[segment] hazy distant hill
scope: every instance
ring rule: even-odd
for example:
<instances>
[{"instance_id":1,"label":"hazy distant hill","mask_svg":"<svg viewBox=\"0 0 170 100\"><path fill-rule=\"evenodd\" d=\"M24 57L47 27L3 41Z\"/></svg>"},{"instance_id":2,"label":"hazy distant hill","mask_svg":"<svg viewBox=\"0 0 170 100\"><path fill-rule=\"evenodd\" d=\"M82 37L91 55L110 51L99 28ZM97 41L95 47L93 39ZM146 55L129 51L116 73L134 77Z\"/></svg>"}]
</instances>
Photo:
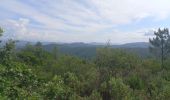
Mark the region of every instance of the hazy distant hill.
<instances>
[{"instance_id":1,"label":"hazy distant hill","mask_svg":"<svg viewBox=\"0 0 170 100\"><path fill-rule=\"evenodd\" d=\"M136 42L132 43L128 43L120 45L111 45L111 47L116 48L148 48L149 44L150 43L144 42Z\"/></svg>"},{"instance_id":2,"label":"hazy distant hill","mask_svg":"<svg viewBox=\"0 0 170 100\"><path fill-rule=\"evenodd\" d=\"M42 42L43 46L46 50L51 51L56 45L57 47L61 53L72 55L84 58L88 58L87 59L95 57L96 53L96 49L100 47L105 47L105 44L101 43L85 43L81 42L69 43L60 43L46 42ZM148 48L149 44L150 43L144 42L137 42L133 43L128 43L120 45L112 45L109 47L116 48L120 48L128 52L131 52L137 54L142 57L146 57L150 55L149 52ZM35 42L19 41L16 43L16 47L18 48L22 48L28 43L32 44L32 45L36 44ZM1 45L6 43L4 42Z\"/></svg>"},{"instance_id":3,"label":"hazy distant hill","mask_svg":"<svg viewBox=\"0 0 170 100\"><path fill-rule=\"evenodd\" d=\"M121 45L121 46L125 48L125 47L128 48L148 48L149 47L149 43L147 42L136 42L134 43L129 43Z\"/></svg>"},{"instance_id":4,"label":"hazy distant hill","mask_svg":"<svg viewBox=\"0 0 170 100\"><path fill-rule=\"evenodd\" d=\"M75 47L103 47L106 45L103 43L99 43L95 42L89 43L78 42L70 43L62 43L48 42L43 42L41 43L45 46L49 46L48 47L56 45L60 46L64 47L62 46ZM111 47L116 48L148 48L149 44L150 43L144 42L136 42L132 43L128 43L120 45L111 45ZM28 43L33 45L37 43L35 42L21 41L17 41L16 44L17 47L23 47ZM0 44L1 46L4 45L5 45L6 41L2 41Z\"/></svg>"},{"instance_id":5,"label":"hazy distant hill","mask_svg":"<svg viewBox=\"0 0 170 100\"><path fill-rule=\"evenodd\" d=\"M44 45L44 47L45 49L50 51L56 46L57 46L60 52L66 54L74 55L79 57L88 58L86 59L90 58L93 58L96 54L96 49L100 47L104 47L106 45L101 44L87 43L89 44L80 42L78 43L70 43L56 44L52 44ZM120 48L128 52L131 52L136 54L142 57L146 57L150 55L149 52L148 48L149 44L150 43L142 42L137 42L135 43L129 43L121 45L111 45L112 48Z\"/></svg>"},{"instance_id":6,"label":"hazy distant hill","mask_svg":"<svg viewBox=\"0 0 170 100\"><path fill-rule=\"evenodd\" d=\"M98 43L86 43L80 42L77 42L73 43L64 43L60 44L56 43L44 45L46 46L50 45L48 46L52 45L50 46L56 45L61 46L76 47L104 47L105 45L106 44ZM128 43L120 45L111 45L111 47L116 48L148 48L149 44L150 43L144 42L137 42L133 43Z\"/></svg>"}]
</instances>

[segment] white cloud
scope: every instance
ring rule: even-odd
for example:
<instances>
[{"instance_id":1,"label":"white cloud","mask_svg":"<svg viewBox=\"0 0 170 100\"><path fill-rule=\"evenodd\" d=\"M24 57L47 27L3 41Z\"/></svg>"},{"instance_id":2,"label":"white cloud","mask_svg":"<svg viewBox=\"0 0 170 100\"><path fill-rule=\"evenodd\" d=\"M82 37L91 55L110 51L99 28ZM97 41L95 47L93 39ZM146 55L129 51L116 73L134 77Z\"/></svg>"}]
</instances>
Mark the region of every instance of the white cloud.
<instances>
[{"instance_id":1,"label":"white cloud","mask_svg":"<svg viewBox=\"0 0 170 100\"><path fill-rule=\"evenodd\" d=\"M11 30L16 33L13 33L8 36L18 39L38 40L70 42L82 41L87 42L104 42L111 38L113 43L127 42L142 41L147 41L148 37L144 36L147 31L137 32L143 29L137 29L126 32L121 31L116 29L115 27L121 27L121 25L129 25L135 22L139 22L143 19L147 18L151 18L155 21L163 20L169 17L170 11L170 0L85 0L82 2L74 0L40 0L42 1L29 0L27 2L16 0L2 0L0 4L0 12L2 7L3 8L1 13L4 19L0 24L4 26L9 30ZM18 19L11 18L11 14L4 13L3 9L12 12L17 15ZM31 5L27 3L28 2L32 3ZM35 25L35 22L40 23Z\"/></svg>"},{"instance_id":2,"label":"white cloud","mask_svg":"<svg viewBox=\"0 0 170 100\"><path fill-rule=\"evenodd\" d=\"M101 13L101 16L104 18L109 19L114 23L120 24L121 23L127 23L133 21L135 20L133 19L142 19L146 17L150 16L157 19L161 19L165 18L169 15L170 11L170 5L169 7L170 1L168 0L92 0L93 4L93 5L97 6L97 7Z\"/></svg>"}]
</instances>

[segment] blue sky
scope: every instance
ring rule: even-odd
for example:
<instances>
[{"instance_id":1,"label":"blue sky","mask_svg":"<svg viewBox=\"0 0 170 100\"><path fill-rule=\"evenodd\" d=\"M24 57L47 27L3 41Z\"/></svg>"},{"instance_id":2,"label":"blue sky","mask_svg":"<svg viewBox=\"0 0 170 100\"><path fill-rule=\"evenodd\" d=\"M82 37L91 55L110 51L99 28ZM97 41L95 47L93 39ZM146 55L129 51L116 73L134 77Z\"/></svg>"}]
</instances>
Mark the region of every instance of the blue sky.
<instances>
[{"instance_id":1,"label":"blue sky","mask_svg":"<svg viewBox=\"0 0 170 100\"><path fill-rule=\"evenodd\" d=\"M170 0L1 0L0 7L0 26L4 28L5 32L3 38L4 39L8 39L10 38L18 40L33 41L59 42L87 42L85 43L94 42L106 42L107 40L111 40L111 43L116 44L132 42L147 42L149 38L153 36L153 31L160 27L170 27Z\"/></svg>"}]
</instances>

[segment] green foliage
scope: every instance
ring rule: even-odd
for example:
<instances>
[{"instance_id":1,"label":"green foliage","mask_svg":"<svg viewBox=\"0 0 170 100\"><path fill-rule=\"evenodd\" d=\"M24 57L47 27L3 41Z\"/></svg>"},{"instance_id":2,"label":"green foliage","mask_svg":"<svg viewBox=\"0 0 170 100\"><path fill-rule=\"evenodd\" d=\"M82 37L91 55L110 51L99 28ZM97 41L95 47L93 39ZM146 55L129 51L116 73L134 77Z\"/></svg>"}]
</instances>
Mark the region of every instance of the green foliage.
<instances>
[{"instance_id":1,"label":"green foliage","mask_svg":"<svg viewBox=\"0 0 170 100\"><path fill-rule=\"evenodd\" d=\"M79 80L80 82L81 80L81 87L82 85L81 94L84 95L82 94L87 94L91 93L92 89L96 87L96 83L95 85L97 78L98 80L98 73L95 65L86 61L80 59L75 57L67 56L62 56L58 61L56 65L55 71L54 72L60 75L63 75L68 72L73 73L76 75ZM78 86L79 88L79 85Z\"/></svg>"},{"instance_id":2,"label":"green foliage","mask_svg":"<svg viewBox=\"0 0 170 100\"><path fill-rule=\"evenodd\" d=\"M142 80L139 76L135 75L133 75L128 78L128 83L130 87L130 88L135 89L143 89L144 84Z\"/></svg>"},{"instance_id":3,"label":"green foliage","mask_svg":"<svg viewBox=\"0 0 170 100\"><path fill-rule=\"evenodd\" d=\"M13 59L14 61L14 57L15 51L14 52L15 49L15 41L11 40L10 39L2 49L1 48L0 55L0 62L1 64L9 66L12 61Z\"/></svg>"},{"instance_id":4,"label":"green foliage","mask_svg":"<svg viewBox=\"0 0 170 100\"><path fill-rule=\"evenodd\" d=\"M129 54L123 51L123 50L107 48L102 48L98 49L96 57L96 64L100 67L106 67L113 68L113 69L118 67L119 68L131 68L135 66L135 64L139 63L138 62L138 58L135 55L131 54Z\"/></svg>"},{"instance_id":5,"label":"green foliage","mask_svg":"<svg viewBox=\"0 0 170 100\"><path fill-rule=\"evenodd\" d=\"M167 70L170 70L170 58L169 58L163 62L166 64L164 64L164 68Z\"/></svg>"},{"instance_id":6,"label":"green foliage","mask_svg":"<svg viewBox=\"0 0 170 100\"><path fill-rule=\"evenodd\" d=\"M6 44L0 51L0 99L5 100L7 99L12 100L18 99L21 100L58 100L168 100L170 97L170 60L166 59L164 63L166 65L162 71L161 66L161 62L154 58L148 58L142 59L135 55L126 51L118 49L113 49L109 47L102 48L98 48L96 54L96 58L90 61L73 56L69 55L59 54L57 47L49 52L45 50L40 42L34 45L27 44L23 49L17 50L15 48L15 41L10 40Z\"/></svg>"},{"instance_id":7,"label":"green foliage","mask_svg":"<svg viewBox=\"0 0 170 100\"><path fill-rule=\"evenodd\" d=\"M124 84L123 80L120 78L112 78L107 82L105 82L101 84L101 92L102 90L103 94L105 94L104 98L106 99L107 97L107 99L116 100L130 100L131 97L130 96L131 90L128 85Z\"/></svg>"},{"instance_id":8,"label":"green foliage","mask_svg":"<svg viewBox=\"0 0 170 100\"><path fill-rule=\"evenodd\" d=\"M69 87L70 87L71 90L75 92L75 93L80 95L81 90L82 86L80 85L82 85L80 81L77 76L73 73L67 72L69 73L65 73L64 76L64 83Z\"/></svg>"},{"instance_id":9,"label":"green foliage","mask_svg":"<svg viewBox=\"0 0 170 100\"><path fill-rule=\"evenodd\" d=\"M156 73L160 71L161 69L161 65L160 61L153 59L147 59L143 60L143 63L142 63L145 69L147 69L151 71L151 73Z\"/></svg>"},{"instance_id":10,"label":"green foliage","mask_svg":"<svg viewBox=\"0 0 170 100\"><path fill-rule=\"evenodd\" d=\"M70 89L66 86L65 85L62 77L58 76L54 76L54 77L51 82L50 80L49 82L45 84L43 92L44 97L45 95L44 99L53 100L57 99L58 100L67 100L69 98L71 90L70 92Z\"/></svg>"},{"instance_id":11,"label":"green foliage","mask_svg":"<svg viewBox=\"0 0 170 100\"><path fill-rule=\"evenodd\" d=\"M112 96L113 99L118 100L128 100L130 95L130 90L128 86L123 83L122 79L111 78L109 82L109 86L110 90L109 91Z\"/></svg>"},{"instance_id":12,"label":"green foliage","mask_svg":"<svg viewBox=\"0 0 170 100\"><path fill-rule=\"evenodd\" d=\"M4 66L0 66L0 91L1 95L3 95L9 98L13 99L18 98L22 99L23 98L29 98L33 96L38 97L39 95L36 90L38 88L39 84L38 79L37 81L36 75L33 74L31 70L32 69L27 69L25 65L18 63L14 63L12 64L13 66L8 67Z\"/></svg>"},{"instance_id":13,"label":"green foliage","mask_svg":"<svg viewBox=\"0 0 170 100\"><path fill-rule=\"evenodd\" d=\"M169 93L170 89L169 91L170 87L170 82L165 80L162 78L161 79L161 75L158 77L156 77L152 79L149 83L148 88L148 90L147 90L149 94L149 98L152 100L168 100L170 95Z\"/></svg>"},{"instance_id":14,"label":"green foliage","mask_svg":"<svg viewBox=\"0 0 170 100\"><path fill-rule=\"evenodd\" d=\"M98 68L99 66L100 76L100 81L104 82L106 79L107 81L110 76L119 77L125 77L138 67L140 66L141 61L138 57L133 54L130 54L122 50L109 48L102 48L98 49L95 62L97 66Z\"/></svg>"},{"instance_id":15,"label":"green foliage","mask_svg":"<svg viewBox=\"0 0 170 100\"><path fill-rule=\"evenodd\" d=\"M51 57L52 58L50 54L43 49L41 43L38 42L37 44L33 46L29 44L25 45L27 46L19 52L18 55L19 60L27 64L32 66L36 66L41 65L41 66L47 63L48 59L49 61Z\"/></svg>"},{"instance_id":16,"label":"green foliage","mask_svg":"<svg viewBox=\"0 0 170 100\"><path fill-rule=\"evenodd\" d=\"M166 59L170 52L170 39L169 30L166 28L162 30L160 29L159 28L157 32L154 32L154 34L156 37L152 39L149 39L150 44L151 44L150 48L151 52L152 52L159 58L161 58L162 67L164 67L164 60Z\"/></svg>"},{"instance_id":17,"label":"green foliage","mask_svg":"<svg viewBox=\"0 0 170 100\"><path fill-rule=\"evenodd\" d=\"M86 99L89 100L102 100L102 98L100 94L97 90L93 90L91 95Z\"/></svg>"},{"instance_id":18,"label":"green foliage","mask_svg":"<svg viewBox=\"0 0 170 100\"><path fill-rule=\"evenodd\" d=\"M55 60L57 60L59 57L59 51L57 47L58 46L55 46L52 51L52 54Z\"/></svg>"},{"instance_id":19,"label":"green foliage","mask_svg":"<svg viewBox=\"0 0 170 100\"><path fill-rule=\"evenodd\" d=\"M0 36L2 36L3 30L0 26Z\"/></svg>"}]
</instances>

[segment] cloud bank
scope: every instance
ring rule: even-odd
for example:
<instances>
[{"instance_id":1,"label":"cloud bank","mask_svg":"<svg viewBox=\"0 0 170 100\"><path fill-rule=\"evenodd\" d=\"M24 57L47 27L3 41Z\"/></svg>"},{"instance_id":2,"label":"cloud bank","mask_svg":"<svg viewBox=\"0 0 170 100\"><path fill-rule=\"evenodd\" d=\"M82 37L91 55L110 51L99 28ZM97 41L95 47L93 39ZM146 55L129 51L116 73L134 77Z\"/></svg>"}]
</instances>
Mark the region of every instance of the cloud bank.
<instances>
[{"instance_id":1,"label":"cloud bank","mask_svg":"<svg viewBox=\"0 0 170 100\"><path fill-rule=\"evenodd\" d=\"M114 43L121 43L141 41L148 41L148 38L152 35L147 35L147 31L148 32L159 27L169 27L168 21L170 21L170 5L169 7L170 1L168 0L52 0L54 1L48 0L42 0L38 1L32 0L2 0L0 4L0 21L1 19L0 25L5 28L6 32L3 38L11 38L20 40L37 41L62 42L105 42L109 39Z\"/></svg>"}]
</instances>

